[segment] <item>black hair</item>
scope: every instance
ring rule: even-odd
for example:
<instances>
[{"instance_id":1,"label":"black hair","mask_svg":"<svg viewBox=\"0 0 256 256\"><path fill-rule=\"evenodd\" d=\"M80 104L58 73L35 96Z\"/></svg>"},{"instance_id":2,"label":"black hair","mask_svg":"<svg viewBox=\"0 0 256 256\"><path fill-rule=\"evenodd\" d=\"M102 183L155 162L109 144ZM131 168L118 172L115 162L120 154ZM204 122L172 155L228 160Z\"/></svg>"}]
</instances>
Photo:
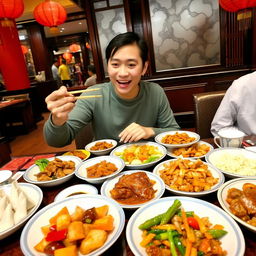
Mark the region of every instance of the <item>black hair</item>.
<instances>
[{"instance_id":1,"label":"black hair","mask_svg":"<svg viewBox=\"0 0 256 256\"><path fill-rule=\"evenodd\" d=\"M62 59L62 63L65 64L67 63L66 59Z\"/></svg>"},{"instance_id":2,"label":"black hair","mask_svg":"<svg viewBox=\"0 0 256 256\"><path fill-rule=\"evenodd\" d=\"M140 55L142 59L143 65L143 67L145 63L148 59L148 48L147 44L144 40L139 37L139 35L133 32L125 32L127 33L123 33L116 36L110 41L107 47L105 53L107 62L107 64L109 60L117 51L117 50L124 46L128 45L135 44L139 47L140 51Z\"/></svg>"},{"instance_id":3,"label":"black hair","mask_svg":"<svg viewBox=\"0 0 256 256\"><path fill-rule=\"evenodd\" d=\"M87 69L89 70L87 71L90 71L94 74L96 74L96 70L94 65L88 65Z\"/></svg>"}]
</instances>

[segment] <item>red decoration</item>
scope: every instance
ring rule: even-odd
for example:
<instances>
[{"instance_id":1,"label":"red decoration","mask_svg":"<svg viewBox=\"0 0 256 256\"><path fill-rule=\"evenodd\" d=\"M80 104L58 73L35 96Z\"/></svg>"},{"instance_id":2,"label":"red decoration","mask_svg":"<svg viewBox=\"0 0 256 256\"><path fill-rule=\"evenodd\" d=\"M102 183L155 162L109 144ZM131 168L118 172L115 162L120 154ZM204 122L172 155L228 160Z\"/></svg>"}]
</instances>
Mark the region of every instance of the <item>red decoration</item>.
<instances>
[{"instance_id":1,"label":"red decoration","mask_svg":"<svg viewBox=\"0 0 256 256\"><path fill-rule=\"evenodd\" d=\"M90 44L87 42L86 43L86 48L90 50L91 48Z\"/></svg>"},{"instance_id":2,"label":"red decoration","mask_svg":"<svg viewBox=\"0 0 256 256\"><path fill-rule=\"evenodd\" d=\"M47 1L43 2L36 6L33 13L35 18L37 22L44 26L47 26L51 28L55 28L59 25L64 23L67 17L67 14L65 8L60 4L56 2L49 0L45 0Z\"/></svg>"},{"instance_id":3,"label":"red decoration","mask_svg":"<svg viewBox=\"0 0 256 256\"><path fill-rule=\"evenodd\" d=\"M24 10L24 5L23 0L1 0L0 3L0 18L6 18L13 19L17 18L21 16Z\"/></svg>"},{"instance_id":4,"label":"red decoration","mask_svg":"<svg viewBox=\"0 0 256 256\"><path fill-rule=\"evenodd\" d=\"M24 55L28 53L28 49L25 45L21 45L22 52Z\"/></svg>"},{"instance_id":5,"label":"red decoration","mask_svg":"<svg viewBox=\"0 0 256 256\"><path fill-rule=\"evenodd\" d=\"M80 50L80 46L77 44L73 44L69 46L69 50L72 52L76 52Z\"/></svg>"},{"instance_id":6,"label":"red decoration","mask_svg":"<svg viewBox=\"0 0 256 256\"><path fill-rule=\"evenodd\" d=\"M221 7L227 11L231 12L235 12L243 9L255 7L256 5L256 0L219 0Z\"/></svg>"},{"instance_id":7,"label":"red decoration","mask_svg":"<svg viewBox=\"0 0 256 256\"><path fill-rule=\"evenodd\" d=\"M70 61L72 58L72 54L68 52L67 52L63 54L63 58L67 60L68 61Z\"/></svg>"}]
</instances>

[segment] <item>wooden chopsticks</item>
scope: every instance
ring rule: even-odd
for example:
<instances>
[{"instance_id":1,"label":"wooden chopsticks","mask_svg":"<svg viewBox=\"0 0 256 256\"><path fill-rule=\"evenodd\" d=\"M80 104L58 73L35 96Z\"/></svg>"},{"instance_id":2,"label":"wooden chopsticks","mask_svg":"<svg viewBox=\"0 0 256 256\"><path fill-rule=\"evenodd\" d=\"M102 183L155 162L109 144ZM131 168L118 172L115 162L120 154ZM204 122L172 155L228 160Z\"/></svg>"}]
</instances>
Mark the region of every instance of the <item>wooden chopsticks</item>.
<instances>
[{"instance_id":1,"label":"wooden chopsticks","mask_svg":"<svg viewBox=\"0 0 256 256\"><path fill-rule=\"evenodd\" d=\"M97 91L101 89L102 88L96 88L92 89L87 89L81 90L71 91L68 93L72 94L76 94L86 92L93 91ZM101 95L84 95L80 96L77 96L76 99L80 99L93 98L98 98L103 96Z\"/></svg>"},{"instance_id":2,"label":"wooden chopsticks","mask_svg":"<svg viewBox=\"0 0 256 256\"><path fill-rule=\"evenodd\" d=\"M78 96L74 98L79 99L93 98L98 98L103 96L101 95L84 95L82 96Z\"/></svg>"},{"instance_id":3,"label":"wooden chopsticks","mask_svg":"<svg viewBox=\"0 0 256 256\"><path fill-rule=\"evenodd\" d=\"M86 92L93 91L97 91L101 89L102 88L95 88L93 89L87 89L81 90L69 91L70 94L76 94Z\"/></svg>"}]
</instances>

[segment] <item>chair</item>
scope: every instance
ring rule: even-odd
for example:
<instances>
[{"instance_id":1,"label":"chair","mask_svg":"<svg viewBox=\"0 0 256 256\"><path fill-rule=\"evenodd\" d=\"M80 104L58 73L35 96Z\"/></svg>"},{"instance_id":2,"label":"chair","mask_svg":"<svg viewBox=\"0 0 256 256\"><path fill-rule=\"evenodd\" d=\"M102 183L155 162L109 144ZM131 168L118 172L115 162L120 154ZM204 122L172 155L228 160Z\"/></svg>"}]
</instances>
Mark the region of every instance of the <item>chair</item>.
<instances>
[{"instance_id":1,"label":"chair","mask_svg":"<svg viewBox=\"0 0 256 256\"><path fill-rule=\"evenodd\" d=\"M211 127L211 123L218 108L224 96L226 91L216 91L212 92L209 92L194 94L193 97L195 113L196 125L196 131L200 136L202 138L208 138L212 137L212 135L210 131Z\"/></svg>"},{"instance_id":2,"label":"chair","mask_svg":"<svg viewBox=\"0 0 256 256\"><path fill-rule=\"evenodd\" d=\"M84 149L87 144L93 141L94 136L92 127L91 123L89 123L76 135L75 140L76 148L79 149Z\"/></svg>"}]
</instances>

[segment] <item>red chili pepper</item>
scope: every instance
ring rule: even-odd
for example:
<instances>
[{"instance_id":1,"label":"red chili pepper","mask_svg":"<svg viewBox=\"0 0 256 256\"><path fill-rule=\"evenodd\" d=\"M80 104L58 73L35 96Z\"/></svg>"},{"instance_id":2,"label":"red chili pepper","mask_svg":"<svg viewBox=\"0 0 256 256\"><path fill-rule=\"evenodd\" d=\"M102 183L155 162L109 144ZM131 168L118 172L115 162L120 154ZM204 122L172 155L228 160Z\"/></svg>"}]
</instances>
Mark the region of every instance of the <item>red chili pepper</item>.
<instances>
[{"instance_id":1,"label":"red chili pepper","mask_svg":"<svg viewBox=\"0 0 256 256\"><path fill-rule=\"evenodd\" d=\"M65 229L61 229L63 230L55 231L57 230L50 231L47 235L45 239L46 239L46 241L50 242L63 240L65 239L67 235L67 231L69 230Z\"/></svg>"},{"instance_id":2,"label":"red chili pepper","mask_svg":"<svg viewBox=\"0 0 256 256\"><path fill-rule=\"evenodd\" d=\"M57 229L56 225L52 225L51 227L50 225L50 230L53 231L57 230Z\"/></svg>"},{"instance_id":3,"label":"red chili pepper","mask_svg":"<svg viewBox=\"0 0 256 256\"><path fill-rule=\"evenodd\" d=\"M197 221L194 217L187 217L188 222L189 226L190 226L194 229L199 230L200 229L199 225Z\"/></svg>"}]
</instances>

